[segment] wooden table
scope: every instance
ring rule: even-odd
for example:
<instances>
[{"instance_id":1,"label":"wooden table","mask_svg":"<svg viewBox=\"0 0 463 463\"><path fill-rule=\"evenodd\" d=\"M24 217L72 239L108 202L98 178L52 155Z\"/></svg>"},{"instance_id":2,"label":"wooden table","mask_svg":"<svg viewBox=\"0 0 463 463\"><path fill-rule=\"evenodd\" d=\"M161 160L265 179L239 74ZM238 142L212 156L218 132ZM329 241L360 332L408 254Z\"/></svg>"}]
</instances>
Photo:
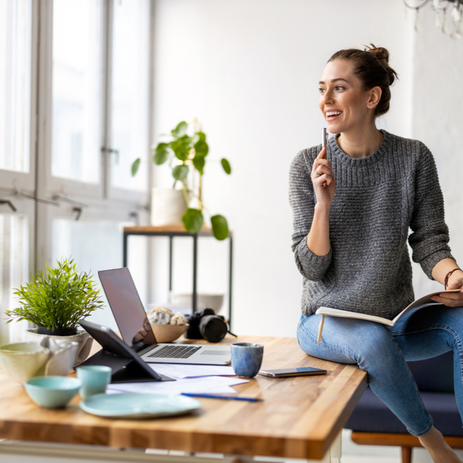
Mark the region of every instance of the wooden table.
<instances>
[{"instance_id":1,"label":"wooden table","mask_svg":"<svg viewBox=\"0 0 463 463\"><path fill-rule=\"evenodd\" d=\"M245 384L237 386L238 395L264 398L263 402L256 403L207 399L201 399L203 408L193 414L181 417L146 420L115 420L96 417L81 411L79 407L80 395L76 396L66 409L47 409L36 406L28 397L23 387L4 375L0 375L0 438L12 440L104 446L123 448L146 448L180 450L191 452L218 453L228 455L254 455L289 458L322 459L340 432L367 385L366 373L355 366L338 364L309 357L302 352L294 338L252 337L239 336L239 342L250 341L265 344L263 368L281 368L290 364L296 366L312 366L327 369L328 375L275 379L259 376ZM235 338L227 338L223 342L234 343Z\"/></svg>"}]
</instances>

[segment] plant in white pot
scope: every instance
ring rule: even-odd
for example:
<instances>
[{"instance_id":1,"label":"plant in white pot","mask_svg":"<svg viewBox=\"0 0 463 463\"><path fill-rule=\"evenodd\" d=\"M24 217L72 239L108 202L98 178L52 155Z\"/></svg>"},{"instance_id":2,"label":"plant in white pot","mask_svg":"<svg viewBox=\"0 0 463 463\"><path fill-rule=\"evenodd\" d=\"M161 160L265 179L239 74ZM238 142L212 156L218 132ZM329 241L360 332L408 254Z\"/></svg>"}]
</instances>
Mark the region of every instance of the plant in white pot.
<instances>
[{"instance_id":1,"label":"plant in white pot","mask_svg":"<svg viewBox=\"0 0 463 463\"><path fill-rule=\"evenodd\" d=\"M53 268L47 265L45 275L42 271L32 277L30 282L16 289L14 293L19 299L20 307L5 312L8 318L8 322L26 320L36 325L37 328L28 330L28 338L40 341L43 336L64 337L69 340L79 342L79 348L76 357L76 364L82 362L88 355L90 351L92 340L84 330L78 330L78 323L87 317L94 311L103 307L103 301L100 297L98 289L92 275L79 271L73 260L64 259L57 262L57 266Z\"/></svg>"},{"instance_id":2,"label":"plant in white pot","mask_svg":"<svg viewBox=\"0 0 463 463\"><path fill-rule=\"evenodd\" d=\"M171 132L171 140L158 143L153 149L154 153L152 160L157 165L168 163L172 170L174 182L172 191L177 192L171 194L183 195L184 201L179 201L184 206L168 206L172 209L181 211L183 226L191 233L197 233L204 224L204 216L203 212L207 212L203 202L202 192L203 178L209 147L204 133L196 120L189 124L183 121L178 124ZM212 231L214 235L219 241L228 237L228 223L224 216L219 214L213 215L209 214ZM227 159L221 158L221 164L225 173L230 174L231 170L230 164ZM132 176L136 175L142 159L138 158L132 163ZM199 178L196 186L189 184L188 179L192 170ZM181 190L175 189L179 181L181 185ZM153 224L158 224L155 219Z\"/></svg>"}]
</instances>

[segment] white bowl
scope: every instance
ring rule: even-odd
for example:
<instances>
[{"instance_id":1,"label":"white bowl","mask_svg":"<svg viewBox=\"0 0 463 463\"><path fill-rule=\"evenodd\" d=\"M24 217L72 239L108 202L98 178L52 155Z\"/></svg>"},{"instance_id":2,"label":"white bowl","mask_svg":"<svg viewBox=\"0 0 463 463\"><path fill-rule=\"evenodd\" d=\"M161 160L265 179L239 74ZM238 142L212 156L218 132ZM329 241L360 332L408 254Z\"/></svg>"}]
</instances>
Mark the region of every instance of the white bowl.
<instances>
[{"instance_id":1,"label":"white bowl","mask_svg":"<svg viewBox=\"0 0 463 463\"><path fill-rule=\"evenodd\" d=\"M30 379L36 376L43 375L46 362L50 357L50 350L35 342L19 342L0 346L0 362L6 374L13 379L24 384Z\"/></svg>"},{"instance_id":2,"label":"white bowl","mask_svg":"<svg viewBox=\"0 0 463 463\"><path fill-rule=\"evenodd\" d=\"M156 324L152 323L151 326L155 335L157 343L168 343L173 341L177 339L186 332L189 325L180 325L160 324Z\"/></svg>"},{"instance_id":3,"label":"white bowl","mask_svg":"<svg viewBox=\"0 0 463 463\"><path fill-rule=\"evenodd\" d=\"M201 310L205 308L209 308L213 309L215 313L219 312L223 304L224 298L224 294L197 293L197 310ZM187 307L192 307L192 293L180 293L170 292L170 302L176 305Z\"/></svg>"}]
</instances>

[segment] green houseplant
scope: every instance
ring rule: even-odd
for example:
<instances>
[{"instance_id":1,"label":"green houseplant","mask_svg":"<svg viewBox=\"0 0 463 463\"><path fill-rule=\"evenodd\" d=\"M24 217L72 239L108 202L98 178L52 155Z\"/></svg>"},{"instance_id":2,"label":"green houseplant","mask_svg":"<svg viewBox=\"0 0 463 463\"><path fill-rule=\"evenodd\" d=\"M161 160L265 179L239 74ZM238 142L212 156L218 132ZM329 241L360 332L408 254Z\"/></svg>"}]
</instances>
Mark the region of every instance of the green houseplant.
<instances>
[{"instance_id":1,"label":"green houseplant","mask_svg":"<svg viewBox=\"0 0 463 463\"><path fill-rule=\"evenodd\" d=\"M202 192L202 182L206 164L206 158L209 152L209 147L205 136L196 120L189 124L183 120L171 132L169 136L170 140L161 142L154 146L152 161L157 165L168 163L171 168L174 180L173 189L177 182L181 182L187 208L182 218L184 227L191 233L197 233L204 224L204 216L203 212L207 210L203 203ZM213 216L209 214L212 231L216 239L222 240L228 237L228 223L225 217L219 214ZM194 189L188 182L188 177L191 171L199 176L198 186ZM231 174L231 167L228 159L222 158L221 164L226 174ZM141 161L140 157L133 162L131 169L133 177L137 174Z\"/></svg>"},{"instance_id":2,"label":"green houseplant","mask_svg":"<svg viewBox=\"0 0 463 463\"><path fill-rule=\"evenodd\" d=\"M64 259L57 262L57 266L53 268L48 266L45 275L41 272L31 278L30 282L16 289L14 293L19 299L20 307L6 311L8 322L26 320L37 325L37 334L64 336L76 335L79 322L85 318L97 309L102 308L103 302L99 295L99 289L95 288L96 283L92 280L93 276L79 270L73 260Z\"/></svg>"}]
</instances>

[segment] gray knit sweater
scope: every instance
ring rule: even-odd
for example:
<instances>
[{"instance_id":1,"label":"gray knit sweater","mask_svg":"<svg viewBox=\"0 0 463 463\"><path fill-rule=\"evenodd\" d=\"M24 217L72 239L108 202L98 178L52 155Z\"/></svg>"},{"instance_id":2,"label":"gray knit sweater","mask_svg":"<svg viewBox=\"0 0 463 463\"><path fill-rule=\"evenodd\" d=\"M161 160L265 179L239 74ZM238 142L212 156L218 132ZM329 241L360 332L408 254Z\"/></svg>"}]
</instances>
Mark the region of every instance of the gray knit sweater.
<instances>
[{"instance_id":1,"label":"gray knit sweater","mask_svg":"<svg viewBox=\"0 0 463 463\"><path fill-rule=\"evenodd\" d=\"M293 225L292 246L297 267L303 276L302 313L309 315L321 306L370 314L392 319L414 299L411 263L407 245L407 239L413 251L412 256L430 279L433 267L442 259L451 257L448 230L444 220L443 198L433 156L422 142L402 138L383 131L384 139L378 150L369 157L358 159L350 158L339 146L334 136L328 140L327 155L335 174L336 190L330 213L330 236L331 250L327 256L317 256L308 249L306 239L311 227L316 199L310 177L313 162L321 150L321 145L300 151L290 166L290 201L293 211Z\"/></svg>"}]
</instances>

